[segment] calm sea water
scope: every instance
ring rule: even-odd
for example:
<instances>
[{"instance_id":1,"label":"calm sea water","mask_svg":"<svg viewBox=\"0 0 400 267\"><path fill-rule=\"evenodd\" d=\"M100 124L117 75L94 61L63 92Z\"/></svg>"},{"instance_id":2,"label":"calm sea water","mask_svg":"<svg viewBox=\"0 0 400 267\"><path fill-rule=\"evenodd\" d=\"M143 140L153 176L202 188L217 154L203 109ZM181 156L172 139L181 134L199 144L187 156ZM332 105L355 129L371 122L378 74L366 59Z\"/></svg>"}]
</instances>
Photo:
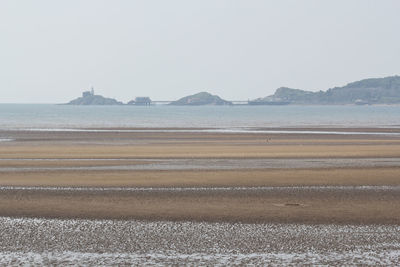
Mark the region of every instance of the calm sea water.
<instances>
[{"instance_id":1,"label":"calm sea water","mask_svg":"<svg viewBox=\"0 0 400 267\"><path fill-rule=\"evenodd\" d=\"M157 106L144 107L134 106L74 106L43 104L0 104L0 129L31 128L41 129L66 128L131 127L216 127L227 128L293 126L344 126L348 127L359 126L377 126L384 127L393 126L400 127L400 106L213 106L191 107Z\"/></svg>"}]
</instances>

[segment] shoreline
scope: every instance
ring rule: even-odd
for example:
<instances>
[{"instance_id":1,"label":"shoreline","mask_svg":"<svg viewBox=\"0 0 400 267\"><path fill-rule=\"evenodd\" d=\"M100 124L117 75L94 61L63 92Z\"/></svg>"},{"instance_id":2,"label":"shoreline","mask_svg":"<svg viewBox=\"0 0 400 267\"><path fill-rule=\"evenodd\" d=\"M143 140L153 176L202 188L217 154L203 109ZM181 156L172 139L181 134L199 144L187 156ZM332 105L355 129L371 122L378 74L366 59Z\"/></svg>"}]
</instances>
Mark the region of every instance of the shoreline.
<instances>
[{"instance_id":1,"label":"shoreline","mask_svg":"<svg viewBox=\"0 0 400 267\"><path fill-rule=\"evenodd\" d=\"M39 127L35 128L28 127L24 128L13 127L7 128L0 128L0 134L24 132L41 132L80 133L190 133L221 134L289 134L302 134L345 135L400 135L400 126L377 126L373 127L347 126L339 126L335 127L329 126L312 126L306 127L302 126L266 127L252 126L230 127L145 127L70 127L48 128ZM3 138L2 140L7 140L10 138Z\"/></svg>"}]
</instances>

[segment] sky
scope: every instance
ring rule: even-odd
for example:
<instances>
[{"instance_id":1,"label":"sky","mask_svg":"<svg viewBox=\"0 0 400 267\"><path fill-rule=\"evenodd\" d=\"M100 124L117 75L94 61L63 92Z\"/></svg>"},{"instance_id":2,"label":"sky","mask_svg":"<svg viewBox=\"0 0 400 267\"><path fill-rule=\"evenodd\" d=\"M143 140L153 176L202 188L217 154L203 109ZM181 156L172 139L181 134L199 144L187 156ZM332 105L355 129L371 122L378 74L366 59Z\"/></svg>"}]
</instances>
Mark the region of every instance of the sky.
<instances>
[{"instance_id":1,"label":"sky","mask_svg":"<svg viewBox=\"0 0 400 267\"><path fill-rule=\"evenodd\" d=\"M141 0L0 0L0 103L64 103L81 95L81 92L93 86L96 93L126 102L138 96L149 96L154 100L174 100L184 96L202 91L208 91L228 100L246 100L273 94L276 88L283 86L314 91L323 90L365 78L400 75L400 1L394 0L281 0L277 1L259 0Z\"/></svg>"}]
</instances>

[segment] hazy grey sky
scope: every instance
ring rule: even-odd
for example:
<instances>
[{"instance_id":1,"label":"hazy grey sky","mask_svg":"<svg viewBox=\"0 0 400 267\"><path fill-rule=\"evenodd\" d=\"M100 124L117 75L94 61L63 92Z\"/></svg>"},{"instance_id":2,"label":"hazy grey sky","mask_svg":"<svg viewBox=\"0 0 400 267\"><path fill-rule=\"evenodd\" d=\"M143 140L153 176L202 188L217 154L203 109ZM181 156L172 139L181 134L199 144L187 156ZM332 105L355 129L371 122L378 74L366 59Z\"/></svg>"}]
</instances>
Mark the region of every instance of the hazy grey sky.
<instances>
[{"instance_id":1,"label":"hazy grey sky","mask_svg":"<svg viewBox=\"0 0 400 267\"><path fill-rule=\"evenodd\" d=\"M334 86L369 77L380 77L400 74L400 1L378 0L373 1L363 0L291 0L261 1L251 0L192 0L146 0L140 1L124 0L0 0L0 103L53 103L66 102L80 95L82 91L93 85L97 93L124 101L128 101L136 96L149 96L155 99L173 99L200 91L206 90L230 100L253 98L269 95L281 86L312 90L324 90Z\"/></svg>"}]
</instances>

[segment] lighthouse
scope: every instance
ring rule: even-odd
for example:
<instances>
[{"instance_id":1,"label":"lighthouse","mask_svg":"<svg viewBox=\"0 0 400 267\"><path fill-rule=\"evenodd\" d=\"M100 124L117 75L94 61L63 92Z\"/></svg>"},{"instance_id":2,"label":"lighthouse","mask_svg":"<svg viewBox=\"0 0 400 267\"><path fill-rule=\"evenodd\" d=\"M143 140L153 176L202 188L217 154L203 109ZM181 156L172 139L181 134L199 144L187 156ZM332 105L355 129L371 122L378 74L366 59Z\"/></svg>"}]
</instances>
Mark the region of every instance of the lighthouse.
<instances>
[{"instance_id":1,"label":"lighthouse","mask_svg":"<svg viewBox=\"0 0 400 267\"><path fill-rule=\"evenodd\" d=\"M85 91L82 93L82 97L87 97L94 96L94 90L93 86L92 86L90 91Z\"/></svg>"}]
</instances>

